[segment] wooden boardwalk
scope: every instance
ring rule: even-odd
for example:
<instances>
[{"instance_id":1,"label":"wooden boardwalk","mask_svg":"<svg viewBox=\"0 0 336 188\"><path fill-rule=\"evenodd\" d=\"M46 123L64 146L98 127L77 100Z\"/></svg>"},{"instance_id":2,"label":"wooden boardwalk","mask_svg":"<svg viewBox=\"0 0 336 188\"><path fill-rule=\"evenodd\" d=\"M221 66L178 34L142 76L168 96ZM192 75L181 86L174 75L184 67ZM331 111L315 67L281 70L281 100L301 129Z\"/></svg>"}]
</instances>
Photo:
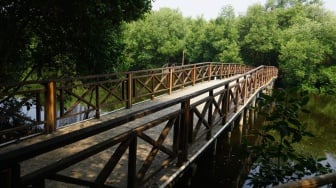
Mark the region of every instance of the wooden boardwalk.
<instances>
[{"instance_id":1,"label":"wooden boardwalk","mask_svg":"<svg viewBox=\"0 0 336 188\"><path fill-rule=\"evenodd\" d=\"M23 176L66 157L104 141L108 138L114 137L122 133L130 131L166 115L178 111L180 108L179 104L153 114L144 117L102 133L50 152L23 162L21 167ZM91 119L71 125L49 135L43 135L1 149L0 153L7 151L14 150L27 146L74 131L112 120L118 117L126 116L131 113L145 111L149 108L167 101L178 98L223 82L223 80L213 80L210 82L205 82L191 87L187 87L182 90L175 91L170 95L161 96L151 100L136 104L130 109L123 109L103 115L102 115L100 119ZM92 181L96 178L98 172L104 167L105 163L110 157L111 150L115 150L115 148L110 148L110 150L106 150L71 167L65 170L61 171L61 174L72 177ZM124 155L116 168L118 170L111 174L111 178L107 180L106 184L118 187L126 187L127 167L127 153ZM145 160L145 154L148 154L152 147L144 142L140 142L138 145L137 164L141 164L141 162ZM47 181L47 187L74 187L70 184L64 184L59 182ZM162 129L162 126L156 126L156 129L150 129L149 136L157 137ZM163 177L160 178L159 182L153 180L154 184L162 184L170 174L164 173ZM192 100L196 101L207 96L202 95ZM172 134L170 137L166 142L172 142ZM195 152L199 149L196 145ZM176 169L172 169L172 171L176 171Z\"/></svg>"},{"instance_id":2,"label":"wooden boardwalk","mask_svg":"<svg viewBox=\"0 0 336 188\"><path fill-rule=\"evenodd\" d=\"M87 185L94 187L104 185L108 187L165 187L191 162L230 124L231 120L237 117L241 112L256 96L251 93L257 93L275 80L274 76L260 82L258 87L256 80L248 82L246 77L237 76L229 80L211 80L175 91L170 95L164 95L157 98L133 105L131 109L123 109L103 115L98 119L91 119L74 124L47 135L42 135L0 149L1 162L7 160L12 156L20 162L20 183L26 185L33 184L37 177L42 177L40 182L34 185L50 187L81 187L78 185ZM37 145L37 150L47 144L55 148L26 160L20 158L16 151L23 152ZM191 121L192 127L188 132L188 137L177 138L177 134L183 132L183 124ZM63 139L73 136L71 144L64 143L63 147L53 146L54 141L61 144ZM125 139L135 134L135 144L131 145L132 140ZM223 103L225 96L229 98L227 104ZM183 139L187 139L187 145L183 145ZM136 178L135 182L128 179ZM194 96L195 93L201 93L200 95ZM186 109L192 113L185 113ZM132 157L136 159L130 163ZM4 155L8 153L8 159ZM35 151L36 154L42 151ZM185 149L187 153L183 153Z\"/></svg>"}]
</instances>

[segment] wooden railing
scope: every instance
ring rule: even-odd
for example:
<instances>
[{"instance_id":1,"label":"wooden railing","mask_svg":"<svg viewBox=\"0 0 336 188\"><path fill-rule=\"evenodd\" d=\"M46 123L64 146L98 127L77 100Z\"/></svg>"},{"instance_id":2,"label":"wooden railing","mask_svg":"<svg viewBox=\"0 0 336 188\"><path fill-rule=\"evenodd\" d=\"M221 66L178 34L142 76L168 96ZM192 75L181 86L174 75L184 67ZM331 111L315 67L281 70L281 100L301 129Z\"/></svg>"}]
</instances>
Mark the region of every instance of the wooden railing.
<instances>
[{"instance_id":1,"label":"wooden railing","mask_svg":"<svg viewBox=\"0 0 336 188\"><path fill-rule=\"evenodd\" d=\"M193 76L190 82L206 78L232 76L218 84L181 97L170 100L141 110L133 111L126 115L101 122L99 120L94 126L84 127L77 130L52 137L47 137L34 144L24 145L16 149L0 151L0 179L6 180L3 184L9 187L39 186L44 187L46 179L93 187L103 187L116 186L104 184L107 180L117 169L118 164L127 164L125 171L125 177L115 174L114 180L125 179L127 187L141 187L155 174L169 165L181 166L187 161L190 149L198 140L209 140L214 133L214 127L226 124L229 120L231 114L235 114L240 108L248 103L263 88L274 81L277 76L277 68L262 66L249 71L241 65L233 65L240 70L239 75L231 76L232 64L225 74L222 68L218 70L224 75L215 74L214 64L206 64L177 74L182 79L182 74L186 76L203 74L208 76ZM92 181L65 175L59 172L90 157L93 157L105 150L109 150L109 155L103 168L96 171L97 176ZM73 145L77 146L66 152L66 156L61 157L55 161L49 161L48 165L42 165L37 169L21 174L24 163L43 154L54 155L60 155L59 149ZM133 121L159 113L167 109L171 109L162 116L158 116L147 122L137 122L133 127L129 128ZM130 90L134 85L121 84L130 79L136 85L136 79L142 79L132 73L117 84L122 88L122 85ZM147 88L150 82L158 81L152 73L152 81L141 80L141 86L146 87L148 91L158 91L159 86ZM90 141L85 144L80 143L85 139L90 139L94 136L109 131L108 136L101 140ZM63 87L55 87L55 82L48 82L47 86L59 92L68 89L63 79ZM120 97L120 101L129 103L128 108L134 99ZM85 97L67 91L63 93L70 93L82 101L86 101ZM140 96L139 91L141 87L137 84L137 91L133 90L132 97ZM89 89L84 92L92 91L101 92L93 89L92 84L83 84ZM143 142L152 148L148 151L141 150ZM95 81L93 85L100 88L105 82ZM147 132L154 129L161 130L153 136ZM116 130L123 129L127 122L129 129L122 132ZM83 145L88 146L74 152L75 148ZM143 159L139 160L139 153L143 154ZM177 83L187 83L181 79ZM150 97L155 96L155 92L151 92ZM115 96L108 90L109 96ZM153 85L163 85L162 82ZM169 86L163 90L169 91ZM91 106L96 106L87 101ZM195 73L189 73L192 69ZM170 70L168 74L174 74ZM206 95L200 99L196 98ZM211 68L206 69L205 65ZM25 167L30 168L29 164Z\"/></svg>"},{"instance_id":2,"label":"wooden railing","mask_svg":"<svg viewBox=\"0 0 336 188\"><path fill-rule=\"evenodd\" d=\"M328 173L330 174L326 174L318 176L307 178L300 180L290 182L282 184L275 186L275 188L312 188L325 186L326 187L334 187L336 183L336 173Z\"/></svg>"},{"instance_id":3,"label":"wooden railing","mask_svg":"<svg viewBox=\"0 0 336 188\"><path fill-rule=\"evenodd\" d=\"M102 113L122 108L131 108L132 105L141 101L152 99L157 96L166 94L170 94L175 90L181 89L188 86L213 79L220 79L227 78L234 75L246 73L251 67L241 64L204 63L181 66L168 67L157 69L89 76L73 78L23 82L19 83L0 83L0 111L3 117L15 122L15 126L7 126L1 125L0 130L0 144L6 142L37 133L51 133L61 126L72 123L77 120L81 120L95 117L99 118Z\"/></svg>"}]
</instances>

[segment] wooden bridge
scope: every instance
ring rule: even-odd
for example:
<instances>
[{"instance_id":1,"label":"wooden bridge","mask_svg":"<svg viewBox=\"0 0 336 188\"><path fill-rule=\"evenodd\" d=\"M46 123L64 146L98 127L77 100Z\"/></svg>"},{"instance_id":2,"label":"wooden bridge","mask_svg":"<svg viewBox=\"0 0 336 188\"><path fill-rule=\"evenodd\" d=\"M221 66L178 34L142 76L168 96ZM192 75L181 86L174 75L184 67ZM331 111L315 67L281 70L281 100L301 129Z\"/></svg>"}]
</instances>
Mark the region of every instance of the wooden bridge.
<instances>
[{"instance_id":1,"label":"wooden bridge","mask_svg":"<svg viewBox=\"0 0 336 188\"><path fill-rule=\"evenodd\" d=\"M276 67L262 66L254 68L239 64L203 63L197 64L141 71L75 78L5 84L0 84L0 107L2 112L14 119L21 119L15 127L2 127L0 131L2 147L0 149L0 187L115 187L166 187L205 149L221 134L232 129L231 122L238 118L243 118L250 106L255 105L255 100L259 93L271 88L278 73ZM85 118L85 120L68 125L62 125L70 118ZM20 110L27 106L34 109L24 113ZM12 108L6 108L6 101L16 105ZM79 106L83 107L79 110L74 110Z\"/></svg>"}]
</instances>

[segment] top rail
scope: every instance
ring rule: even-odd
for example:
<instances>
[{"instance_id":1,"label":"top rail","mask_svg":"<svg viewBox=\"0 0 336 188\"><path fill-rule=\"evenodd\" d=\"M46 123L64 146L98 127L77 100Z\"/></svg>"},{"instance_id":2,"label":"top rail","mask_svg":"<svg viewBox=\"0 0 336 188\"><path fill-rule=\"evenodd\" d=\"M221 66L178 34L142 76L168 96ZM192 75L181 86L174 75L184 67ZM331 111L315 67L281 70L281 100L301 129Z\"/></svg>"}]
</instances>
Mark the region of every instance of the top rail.
<instances>
[{"instance_id":1,"label":"top rail","mask_svg":"<svg viewBox=\"0 0 336 188\"><path fill-rule=\"evenodd\" d=\"M0 130L0 144L15 140L38 133L51 133L63 126L82 120L90 118L99 118L101 114L123 108L130 108L136 103L147 100L153 99L158 96L172 93L173 91L202 82L217 79L223 79L234 75L248 73L253 67L241 64L229 64L208 62L203 63L161 68L157 69L145 70L99 75L95 75L71 78L36 81L29 81L17 83L0 83L0 111L7 120L16 123L13 125L1 125ZM272 74L277 74L277 69L274 69Z\"/></svg>"}]
</instances>

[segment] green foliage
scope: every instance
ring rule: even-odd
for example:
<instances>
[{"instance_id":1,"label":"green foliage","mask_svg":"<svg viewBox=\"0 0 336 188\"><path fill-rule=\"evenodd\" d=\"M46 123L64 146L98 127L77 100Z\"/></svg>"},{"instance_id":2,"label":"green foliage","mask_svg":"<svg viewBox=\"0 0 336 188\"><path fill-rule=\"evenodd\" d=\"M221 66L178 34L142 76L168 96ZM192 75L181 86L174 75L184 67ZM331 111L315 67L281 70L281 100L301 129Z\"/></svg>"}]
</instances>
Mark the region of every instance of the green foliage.
<instances>
[{"instance_id":1,"label":"green foliage","mask_svg":"<svg viewBox=\"0 0 336 188\"><path fill-rule=\"evenodd\" d=\"M163 66L165 64L177 63L181 62L183 51L185 48L184 36L186 32L186 23L182 15L179 11L165 8L147 15L141 20L124 25L123 36L125 45L125 49L123 53L125 57L120 64L125 68L129 68L133 70L143 69Z\"/></svg>"},{"instance_id":2,"label":"green foliage","mask_svg":"<svg viewBox=\"0 0 336 188\"><path fill-rule=\"evenodd\" d=\"M252 65L257 66L262 64L271 65L277 65L277 58L279 45L278 42L279 33L280 31L277 24L276 15L268 11L260 5L256 5L249 7L246 16L240 18L239 23L240 37L242 52L242 54L244 61Z\"/></svg>"},{"instance_id":3,"label":"green foliage","mask_svg":"<svg viewBox=\"0 0 336 188\"><path fill-rule=\"evenodd\" d=\"M303 92L295 88L288 91L282 90L275 90L273 95L271 96L264 94L261 95L258 103L258 108L261 114L265 119L265 123L259 133L262 142L259 145L251 147L251 151L256 157L253 167L252 173L250 174L249 178L254 186L259 187L272 186L301 178L308 175L317 175L326 173L330 171L328 168L319 163L320 159L316 159L312 156L306 156L295 151L293 147L295 143L299 143L304 137L311 137L314 135L306 130L307 126L301 122L299 116L303 113L309 113L305 108L305 106L309 100L308 92Z\"/></svg>"},{"instance_id":4,"label":"green foliage","mask_svg":"<svg viewBox=\"0 0 336 188\"><path fill-rule=\"evenodd\" d=\"M128 21L136 19L151 8L151 0L130 0L114 2L110 1L98 1L94 0L84 1L77 0L69 1L64 0L56 1L35 1L3 0L0 4L0 64L1 68L0 81L18 81L27 79L32 77L40 79L54 77L71 76L77 74L89 74L100 73L110 71L116 62L121 49L119 28L121 21Z\"/></svg>"}]
</instances>

